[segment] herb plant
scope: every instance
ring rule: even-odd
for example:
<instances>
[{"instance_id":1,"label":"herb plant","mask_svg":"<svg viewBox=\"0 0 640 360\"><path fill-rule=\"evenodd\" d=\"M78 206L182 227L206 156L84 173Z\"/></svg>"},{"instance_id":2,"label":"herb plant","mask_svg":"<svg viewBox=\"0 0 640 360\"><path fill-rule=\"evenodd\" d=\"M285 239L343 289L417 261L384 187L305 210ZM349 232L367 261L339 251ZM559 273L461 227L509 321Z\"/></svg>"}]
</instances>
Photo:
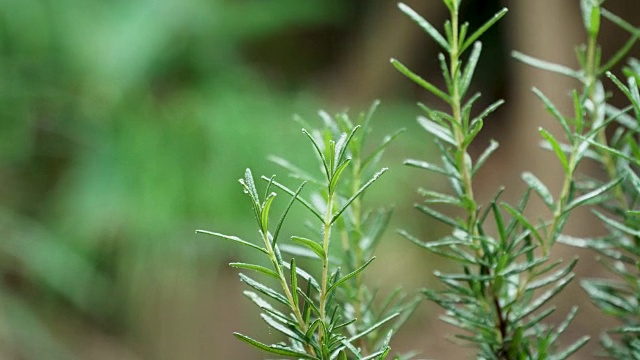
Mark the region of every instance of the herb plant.
<instances>
[{"instance_id":1,"label":"herb plant","mask_svg":"<svg viewBox=\"0 0 640 360\"><path fill-rule=\"evenodd\" d=\"M240 182L252 205L260 239L259 245L236 237L202 230L198 231L236 242L261 253L268 259L269 267L258 264L237 262L231 266L256 273L266 280L259 280L240 273L240 279L253 290L244 292L262 311L261 317L271 327L286 336L289 342L267 345L246 335L235 333L239 339L269 353L303 359L384 359L390 352L389 342L391 336L414 310L418 300L408 300L397 291L389 295L379 307L374 303L375 293L363 283L364 270L374 260L373 252L387 225L391 212L389 208L367 209L363 202L365 191L388 169L376 167L385 148L401 131L387 136L370 154L365 154L364 145L370 131L371 117L377 106L376 102L367 115L362 113L355 125L345 113L332 117L321 111L325 128L302 132L308 137L320 163L321 177L296 166L282 157L272 156L271 160L289 171L292 177L302 181L295 191L271 177L261 177L265 184L264 196L260 196L251 170L247 169L244 177ZM284 222L296 201L303 206L309 216L307 223L311 236L293 235L289 243L281 239ZM272 205L277 195L276 191L290 198L275 227L270 221ZM302 266L300 258L310 259L309 268ZM307 195L303 190L308 185L316 189ZM320 271L313 271L313 265L318 265ZM332 244L339 241L339 251ZM273 279L277 285L273 286L267 279ZM293 255L286 260L284 254Z\"/></svg>"},{"instance_id":2,"label":"herb plant","mask_svg":"<svg viewBox=\"0 0 640 360\"><path fill-rule=\"evenodd\" d=\"M573 184L569 191L584 191L597 195L588 200L598 206L593 212L603 223L608 231L607 235L585 239L562 236L560 240L571 245L594 249L601 257L602 264L616 279L586 279L581 281L581 285L596 306L605 313L618 319L623 325L607 331L601 336L601 344L610 358L619 359L640 359L640 303L640 286L638 282L640 258L640 222L637 202L640 194L640 178L637 173L640 165L640 151L638 147L638 133L640 117L640 99L637 83L640 73L640 67L637 60L632 58L623 72L627 79L626 85L610 72L627 54L640 37L640 30L602 7L603 1L582 0L581 5L584 25L587 35L587 44L580 47L577 52L581 68L577 71L558 64L552 64L519 54L515 56L534 66L575 78L583 84L582 92L574 91L575 119L567 118L547 99L542 98L550 112L559 120L567 132L569 145L556 145L562 148L582 148L581 155L596 162L605 174L604 179L586 178ZM625 44L606 62L602 61L598 40L601 18L607 19L631 35ZM630 105L620 110L608 103L608 97L604 90L605 75L626 95ZM571 123L575 124L572 131L568 131Z\"/></svg>"},{"instance_id":3,"label":"herb plant","mask_svg":"<svg viewBox=\"0 0 640 360\"><path fill-rule=\"evenodd\" d=\"M572 90L573 114L565 115L539 89L532 90L563 130L563 139L540 127L544 147L553 152L563 171L562 187L556 195L532 172L521 174L527 188L515 205L501 200L502 188L486 204L479 201L473 188L477 173L499 147L493 140L477 158L468 151L486 121L505 101L498 100L479 112L474 107L481 94L469 92L482 51L481 36L508 12L504 8L473 32L460 18L461 0L441 0L450 12L442 32L404 3L398 8L418 24L443 50L438 57L445 87L441 88L414 73L395 58L390 62L398 71L442 101L447 111L433 105L419 104L423 112L417 122L434 140L440 155L440 163L411 159L405 165L447 177L451 191L446 193L427 188L417 189L424 201L414 206L423 214L451 228L451 233L441 238L424 240L402 229L399 234L432 253L453 261L459 270L453 273L435 272L443 288L421 290L425 297L445 310L442 320L458 328L457 339L476 348L478 359L567 359L590 339L586 335L562 347L559 340L578 311L575 306L558 325L547 321L556 308L551 302L574 278L575 259L565 262L551 257L556 242L594 249L602 256L602 264L618 278L582 280L581 284L594 303L606 313L620 319L623 325L607 331L600 340L611 359L640 359L640 211L638 204L640 197L640 149L637 138L640 127L640 62L632 59L624 70L626 84L610 72L626 55L640 37L640 30L604 9L600 0L581 0L581 10L588 43L576 49L580 66L578 71L514 51L514 58L535 67L577 79L583 87ZM320 163L321 177L280 157L270 158L302 183L294 190L270 177L262 177L266 188L261 198L250 169L240 181L252 204L261 244L214 232L198 231L234 241L263 254L270 264L232 263L234 267L253 271L267 280L257 280L241 273L240 278L253 290L244 293L260 307L264 321L285 336L289 342L268 345L243 334L236 337L268 353L302 359L385 359L390 352L389 339L414 310L418 302L393 293L380 305L364 280L365 269L374 259L373 252L391 216L391 208L367 209L362 195L387 170L376 165L386 146L401 132L387 136L369 155L363 155L375 105L354 124L345 113L332 117L323 112L324 129L305 132ZM609 231L602 237L578 238L562 233L573 210L583 206L596 206L594 213ZM631 38L609 60L604 61L597 41L602 17L627 30ZM309 216L311 236L291 236L288 243L281 239L284 221L295 203L300 203ZM622 110L610 105L603 86L607 76L632 104ZM269 220L276 191L290 197L275 227ZM541 220L526 213L531 195L539 197L551 215ZM589 178L578 171L580 163L594 161L601 165L606 179ZM309 194L307 185L316 189Z\"/></svg>"},{"instance_id":4,"label":"herb plant","mask_svg":"<svg viewBox=\"0 0 640 360\"><path fill-rule=\"evenodd\" d=\"M451 17L444 25L444 36L425 19L402 3L400 8L425 30L445 52L438 56L447 89L442 90L409 70L394 58L391 63L403 74L443 101L451 110L446 112L421 104L425 115L418 118L419 124L434 137L441 155L442 165L418 160L407 160L407 165L443 175L449 179L453 194L446 194L427 189L418 189L425 199L415 207L426 215L452 228L452 233L438 240L424 241L405 231L400 231L403 236L431 252L453 260L459 265L460 272L451 274L436 271L435 275L445 286L444 291L424 290L426 297L444 309L443 320L463 330L457 337L477 346L479 359L544 359L552 355L554 359L566 359L587 341L586 336L560 351L556 341L577 312L574 308L563 323L556 326L545 325L543 320L555 310L547 303L572 280L575 260L565 263L550 259L550 252L561 232L571 210L594 197L595 193L578 197L572 192L574 171L588 144L585 140L576 143L567 156L559 147L557 140L548 131L541 129L540 133L557 151L565 169L565 181L562 191L555 199L545 185L534 174L526 173L522 177L529 187L517 205L511 205L500 201L501 189L489 204L479 204L474 194L474 176L499 145L493 141L479 157L472 159L468 149L482 128L484 120L502 104L502 100L496 101L476 116L472 116L474 104L480 95L467 93L483 48L479 37L507 13L505 8L475 31L470 33L468 23L461 23L459 18L460 0L444 0ZM536 193L553 212L552 218L542 223L526 217L525 210L532 191ZM456 215L446 214L445 206L457 210Z\"/></svg>"}]
</instances>

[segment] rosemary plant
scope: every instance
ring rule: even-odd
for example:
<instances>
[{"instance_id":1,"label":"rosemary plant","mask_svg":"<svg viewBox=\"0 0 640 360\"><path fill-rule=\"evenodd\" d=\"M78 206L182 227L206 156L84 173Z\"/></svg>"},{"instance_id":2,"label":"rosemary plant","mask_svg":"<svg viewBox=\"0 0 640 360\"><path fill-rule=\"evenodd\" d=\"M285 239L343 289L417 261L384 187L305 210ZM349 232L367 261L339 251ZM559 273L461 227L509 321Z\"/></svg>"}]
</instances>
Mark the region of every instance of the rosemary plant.
<instances>
[{"instance_id":1,"label":"rosemary plant","mask_svg":"<svg viewBox=\"0 0 640 360\"><path fill-rule=\"evenodd\" d=\"M424 115L418 117L418 124L432 136L440 153L441 164L409 159L405 164L447 177L452 190L448 193L419 188L424 200L415 207L427 216L452 228L450 234L438 239L423 240L401 229L402 236L432 253L454 261L460 271L453 273L434 272L444 289L421 291L427 298L445 310L442 319L460 330L456 337L477 349L478 359L567 359L589 340L586 335L562 348L559 339L577 313L575 306L559 324L546 323L555 308L550 302L575 276L572 271L578 259L567 262L550 258L556 241L596 250L616 279L587 279L580 282L595 304L606 313L619 319L622 325L604 333L600 340L611 359L640 359L640 174L640 147L638 143L640 128L640 62L632 59L624 70L626 84L610 72L627 54L640 37L640 30L602 7L603 0L580 0L582 15L588 43L577 50L580 68L576 70L516 52L514 58L535 67L577 79L583 86L572 91L573 115L565 115L539 89L532 90L563 130L564 141L541 127L543 146L554 153L564 174L561 190L555 195L534 173L521 174L527 188L515 206L501 200L501 188L488 203L480 203L473 190L476 173L499 147L494 140L475 159L468 150L483 127L483 122L504 103L500 99L477 113L473 107L481 95L468 92L482 51L481 36L508 12L504 8L474 32L460 18L461 0L442 0L450 15L442 32L404 3L398 8L418 24L444 51L438 57L445 85L444 90L420 77L394 58L390 61L398 71L444 102L447 111L420 103ZM240 182L251 203L256 220L259 243L215 232L197 231L236 242L263 255L267 265L239 262L230 265L259 275L259 280L240 273L240 278L250 289L244 294L260 307L262 320L282 334L287 341L269 345L242 334L235 334L239 339L273 355L301 359L384 359L390 354L389 339L414 311L418 301L396 291L380 302L365 281L364 271L374 258L373 254L391 217L392 208L369 209L363 200L366 190L387 170L377 165L386 147L401 131L388 135L369 153L365 153L372 115L379 103L374 103L369 112L352 121L346 113L332 117L322 111L323 129L303 130L319 160L320 176L275 155L269 158L301 183L295 190L271 177L260 177L266 187L261 197L249 168ZM582 239L562 233L571 212L583 205L596 205L594 212L609 231L605 236ZM630 33L630 39L605 63L597 42L602 17ZM301 204L307 216L308 234L290 236L290 241L281 240L284 221L295 203ZM632 104L621 110L609 104L603 85L606 75ZM525 212L532 194L540 198L549 211L547 220L531 219ZM607 178L603 180L586 177L578 172L578 166L588 158L600 164ZM276 193L287 197L286 205L275 226L270 220ZM299 119L305 129L312 128ZM394 359L409 359L409 354Z\"/></svg>"},{"instance_id":2,"label":"rosemary plant","mask_svg":"<svg viewBox=\"0 0 640 360\"><path fill-rule=\"evenodd\" d=\"M233 267L255 272L266 280L274 279L278 286L272 286L270 282L240 274L240 278L252 289L244 294L258 305L262 312L261 316L267 325L283 334L288 342L269 345L242 334L234 334L241 340L269 353L301 359L385 359L390 352L389 343L391 336L417 306L417 300L408 300L397 291L393 293L378 307L374 301L375 293L365 285L363 271L374 259L373 252L385 229L392 211L386 208L370 209L364 206L363 199L365 192L387 169L378 167L378 163L386 147L401 131L387 136L369 155L364 152L365 141L371 129L370 122L377 102L367 114L361 114L355 125L346 113L333 117L321 112L325 128L302 132L308 137L320 164L321 176L296 166L282 157L272 156L271 160L289 171L292 177L303 182L294 190L270 177L261 177L267 186L261 198L251 172L248 168L241 183L252 204L260 239L260 245L232 236L201 230L197 231L236 242L260 252L268 259L269 267L248 263L231 263ZM290 244L280 239L284 222L295 201L306 209L309 216L307 223L311 236L290 236ZM269 220L272 204L276 197L276 191L290 198L275 227ZM312 259L306 271L301 267L301 258ZM316 189L307 195L302 189L308 184ZM334 239L339 242L341 251L334 250ZM293 255L285 262L283 254ZM317 263L318 271L312 271Z\"/></svg>"},{"instance_id":3,"label":"rosemary plant","mask_svg":"<svg viewBox=\"0 0 640 360\"><path fill-rule=\"evenodd\" d=\"M443 320L463 330L456 337L476 346L480 359L566 359L588 341L586 335L559 351L558 340L576 313L576 309L571 310L565 321L555 326L545 324L544 320L556 309L547 303L574 278L572 270L577 260L567 263L550 259L551 249L560 236L567 219L573 209L591 201L617 184L617 179L578 196L574 176L578 163L585 157L591 140L599 136L600 126L585 127L583 100L576 94L576 117L573 122L562 116L540 92L536 91L563 126L571 145L563 147L549 131L540 128L540 133L561 162L565 176L561 192L556 196L532 173L521 175L528 188L516 206L500 201L501 189L488 204L479 204L474 193L474 176L499 145L493 140L483 153L474 160L467 150L482 128L484 119L502 105L502 99L495 102L476 116L472 116L474 104L481 95L468 93L475 69L481 55L482 45L477 39L507 13L505 8L474 32L470 32L468 23L461 23L459 18L460 0L442 0L451 14L444 26L444 35L426 20L406 5L400 3L400 9L423 28L429 36L439 44L444 53L438 56L446 88L440 89L409 70L397 60L391 59L392 64L403 74L443 101L451 110L443 111L421 104L424 116L417 117L419 124L433 136L441 154L442 165L418 160L407 160L405 164L446 176L451 184L452 194L447 194L425 189L418 189L425 201L415 206L424 214L451 227L452 233L438 240L424 241L405 231L400 231L404 237L433 253L455 261L461 270L452 274L436 271L435 275L444 285L444 291L424 290L426 297L444 309ZM530 220L524 213L531 193L537 194L551 211L551 218L543 222ZM446 207L456 208L458 216L450 214Z\"/></svg>"},{"instance_id":4,"label":"rosemary plant","mask_svg":"<svg viewBox=\"0 0 640 360\"><path fill-rule=\"evenodd\" d=\"M602 7L604 1L582 0L581 6L583 22L587 35L587 44L578 49L578 58L581 68L577 71L558 64L552 64L519 54L515 56L534 66L578 79L584 85L581 92L574 91L575 119L566 119L548 100L541 96L550 111L560 122L567 133L569 145L557 145L562 149L579 148L582 156L591 158L599 164L606 175L604 180L588 178L583 181L572 183L569 191L586 191L590 194L597 194L589 200L599 205L594 212L608 230L608 235L586 239L562 236L560 240L571 245L593 249L600 254L603 264L617 279L585 279L580 283L594 303L605 313L616 318L623 324L602 334L601 343L611 359L640 359L640 285L638 281L640 258L640 221L638 207L640 191L638 134L640 121L640 96L637 84L640 77L640 67L637 61L632 59L624 71L627 81L626 85L609 71L623 59L640 37L640 30ZM622 47L606 62L602 61L598 38L602 18L607 19L629 33L630 37ZM632 105L620 110L607 103L603 83L605 74L626 96ZM561 151L556 151L561 160ZM568 127L573 122L574 128ZM632 115L627 114L632 109Z\"/></svg>"}]
</instances>

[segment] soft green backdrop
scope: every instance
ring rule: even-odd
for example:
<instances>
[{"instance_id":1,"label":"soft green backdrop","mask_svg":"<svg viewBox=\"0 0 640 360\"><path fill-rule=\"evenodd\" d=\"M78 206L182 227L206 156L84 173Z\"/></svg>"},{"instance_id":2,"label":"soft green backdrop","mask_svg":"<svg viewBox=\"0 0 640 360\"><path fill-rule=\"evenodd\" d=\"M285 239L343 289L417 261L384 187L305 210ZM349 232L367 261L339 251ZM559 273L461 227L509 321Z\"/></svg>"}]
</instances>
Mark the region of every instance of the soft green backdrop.
<instances>
[{"instance_id":1,"label":"soft green backdrop","mask_svg":"<svg viewBox=\"0 0 640 360\"><path fill-rule=\"evenodd\" d=\"M193 232L203 228L253 238L254 232L249 206L237 181L247 166L257 174L286 174L264 159L276 153L316 171L309 147L292 117L298 113L310 123L321 124L316 110L341 111L350 107L352 115L366 109L376 97L383 103L374 120L378 138L403 126L409 130L389 149L384 165L392 169L371 193L372 203L396 204L397 211L372 272L371 282L386 289L401 285L411 292L429 281L433 260L393 233L396 227L438 232L410 209L417 185L444 186L437 178L427 178L400 165L404 157L428 158L432 152L426 136L415 123L415 100L433 101L394 71L387 61L392 55L437 83L436 50L424 35L387 0L0 0L0 359L259 359L262 355L233 339L232 330L276 339L258 319L256 309L241 296L242 287L227 263L248 256L229 244ZM506 36L498 29L485 38L486 59L480 62L478 79L486 103L509 95ZM427 353L439 353L442 335L424 335L436 328L435 316L425 306L396 343L401 351L416 348ZM468 1L467 13L473 27L496 11L500 0ZM438 1L407 1L439 25L444 15ZM499 119L487 127L491 137L514 127ZM504 182L499 171L487 183Z\"/></svg>"}]
</instances>

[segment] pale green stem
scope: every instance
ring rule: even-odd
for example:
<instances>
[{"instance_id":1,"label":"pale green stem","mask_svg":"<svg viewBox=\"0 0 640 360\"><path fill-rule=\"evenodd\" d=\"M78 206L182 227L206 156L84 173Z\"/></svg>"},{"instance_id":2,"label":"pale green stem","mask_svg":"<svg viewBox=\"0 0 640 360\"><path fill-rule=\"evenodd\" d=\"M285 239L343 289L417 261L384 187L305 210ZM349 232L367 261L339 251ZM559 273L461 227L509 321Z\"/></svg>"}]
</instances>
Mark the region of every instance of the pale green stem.
<instances>
[{"instance_id":1,"label":"pale green stem","mask_svg":"<svg viewBox=\"0 0 640 360\"><path fill-rule=\"evenodd\" d=\"M307 325L304 320L297 303L295 301L285 275L282 268L278 263L275 253L267 234L262 234L266 249L276 272L277 272L279 281L287 299L289 306L295 317L298 324L305 333L307 329ZM305 344L305 348L308 354L315 355L315 351L309 344ZM292 290L296 292L296 289Z\"/></svg>"},{"instance_id":2,"label":"pale green stem","mask_svg":"<svg viewBox=\"0 0 640 360\"><path fill-rule=\"evenodd\" d=\"M320 320L325 324L327 324L326 319L326 309L327 295L329 276L329 251L331 227L331 220L333 216L333 211L334 193L329 193L327 200L327 207L324 219L323 230L323 250L325 255L323 261L320 300L319 308L320 314ZM323 341L323 334L321 329L319 327L319 341L321 345Z\"/></svg>"}]
</instances>

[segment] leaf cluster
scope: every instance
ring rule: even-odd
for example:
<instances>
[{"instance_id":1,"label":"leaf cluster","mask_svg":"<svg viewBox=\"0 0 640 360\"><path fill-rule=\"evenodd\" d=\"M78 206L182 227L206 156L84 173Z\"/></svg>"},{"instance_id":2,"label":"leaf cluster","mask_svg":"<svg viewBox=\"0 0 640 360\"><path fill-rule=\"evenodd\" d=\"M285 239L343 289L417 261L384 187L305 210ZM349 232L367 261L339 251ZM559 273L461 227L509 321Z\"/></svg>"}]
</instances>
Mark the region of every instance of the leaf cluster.
<instances>
[{"instance_id":1,"label":"leaf cluster","mask_svg":"<svg viewBox=\"0 0 640 360\"><path fill-rule=\"evenodd\" d=\"M499 145L494 141L474 160L467 150L481 129L484 120L503 103L500 99L474 117L472 109L480 94L466 95L481 53L482 45L476 40L507 12L502 10L469 36L467 23L460 24L458 10L459 2L444 1L450 12L450 19L444 24L444 36L425 19L403 4L399 7L426 31L446 53L438 56L446 88L440 89L409 70L396 60L391 62L400 72L442 100L450 107L449 111L436 110L421 104L425 115L418 118L418 122L434 139L440 152L441 165L414 159L406 161L407 165L446 176L451 186L452 194L425 189L418 189L425 201L416 205L417 209L429 217L450 227L451 234L435 240L424 241L405 231L400 231L404 237L433 253L454 261L461 272L448 274L436 271L435 276L446 286L442 291L424 290L426 297L444 309L443 320L463 331L455 336L475 346L481 359L565 359L586 343L589 337L582 337L560 351L557 341L575 315L576 309L570 312L565 321L555 326L546 325L544 320L556 309L550 302L574 277L572 270L577 260L566 263L549 258L551 248L560 235L571 212L579 206L598 201L609 190L617 185L620 178L581 193L573 178L580 160L591 154L590 145L606 122L603 117L593 126L585 125L586 97L575 92L576 115L572 118L564 117L540 91L534 90L564 129L568 144L564 144L546 129L539 130L546 144L556 155L564 171L565 179L562 191L555 197L545 184L532 173L524 173L522 177L528 188L518 204L514 206L499 200L501 191L487 204L479 204L474 197L473 180L479 170ZM532 220L525 212L531 193L537 194L553 214L547 221ZM553 70L564 69L556 65L547 65ZM463 56L470 49L469 56Z\"/></svg>"},{"instance_id":2,"label":"leaf cluster","mask_svg":"<svg viewBox=\"0 0 640 360\"><path fill-rule=\"evenodd\" d=\"M251 203L261 241L260 245L235 237L207 231L199 231L235 242L262 253L269 261L269 267L256 264L233 262L230 266L256 272L266 280L259 280L240 273L240 278L251 290L244 292L262 311L261 316L268 326L282 333L288 342L268 345L243 334L234 334L241 340L269 353L301 359L385 359L390 352L389 343L391 336L415 308L417 301L408 300L396 290L379 307L375 297L376 292L368 289L363 280L363 271L374 261L373 251L380 240L389 220L391 209L366 209L363 204L363 197L366 191L387 169L378 167L378 162L388 144L399 135L401 130L386 137L369 153L365 155L365 141L371 129L370 122L378 103L375 103L367 114L362 113L355 124L345 112L333 117L321 111L324 128L308 130L309 125L298 119L304 125L303 133L308 139L320 166L320 174L316 175L293 164L283 157L271 156L270 160L287 170L292 178L303 181L295 191L272 177L261 177L266 184L263 196L259 194L251 171L247 169L244 177L240 182ZM286 244L280 239L284 222L294 203L300 203L309 215L306 224L311 231L311 236L293 235ZM272 205L278 193L285 193L289 199L275 227L270 221ZM340 238L342 250L338 255L331 243L334 238ZM310 192L302 191L308 183L315 188ZM269 281L275 281L279 286L272 286ZM284 261L283 253L291 258Z\"/></svg>"},{"instance_id":3,"label":"leaf cluster","mask_svg":"<svg viewBox=\"0 0 640 360\"><path fill-rule=\"evenodd\" d=\"M600 341L610 357L617 359L631 359L640 358L638 337L640 288L637 280L639 259L638 240L640 224L637 217L637 202L640 191L640 179L637 174L640 156L638 149L638 126L640 98L637 83L639 71L636 60L632 60L623 72L627 78L626 85L609 71L620 62L639 39L640 30L602 7L604 1L582 0L581 5L583 23L587 37L587 43L576 50L581 69L574 70L562 65L554 64L515 52L515 57L533 66L580 80L584 86L581 92L573 91L575 118L566 118L544 95L535 90L549 111L563 128L569 144L562 144L549 134L543 134L547 147L553 150L566 173L571 175L566 184L568 203L563 207L569 212L577 205L588 204L598 206L593 211L596 217L602 221L608 231L608 235L591 238L578 238L558 234L559 241L575 246L589 248L597 252L604 267L614 275L615 279L583 279L581 285L594 303L604 312L620 320L622 325L604 333ZM609 60L603 62L600 48L597 41L602 17L630 33L629 39ZM605 180L585 177L581 182L574 180L575 164L585 157L599 164L606 174ZM628 99L631 105L624 109L618 109L607 103L609 97L605 94L603 82L606 75Z\"/></svg>"}]
</instances>

